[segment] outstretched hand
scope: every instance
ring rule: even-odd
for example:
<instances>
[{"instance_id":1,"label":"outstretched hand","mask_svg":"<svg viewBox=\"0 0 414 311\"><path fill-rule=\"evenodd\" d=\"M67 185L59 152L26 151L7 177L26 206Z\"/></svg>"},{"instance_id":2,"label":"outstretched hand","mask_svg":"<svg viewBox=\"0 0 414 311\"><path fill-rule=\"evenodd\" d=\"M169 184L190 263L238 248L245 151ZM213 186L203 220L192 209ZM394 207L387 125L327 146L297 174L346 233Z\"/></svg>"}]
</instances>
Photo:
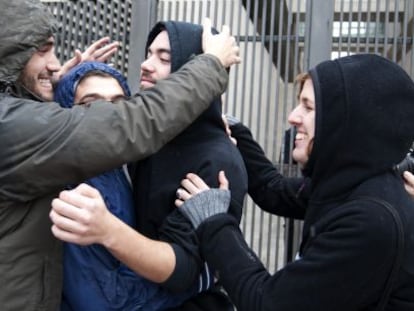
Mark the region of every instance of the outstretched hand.
<instances>
[{"instance_id":1,"label":"outstretched hand","mask_svg":"<svg viewBox=\"0 0 414 311\"><path fill-rule=\"evenodd\" d=\"M80 63L86 61L95 61L104 62L109 60L117 51L119 47L119 42L115 41L110 43L110 37L103 37L90 45L83 53L78 49L75 50L75 56L69 60L65 62L57 74L57 79L59 80L66 73L74 67Z\"/></svg>"},{"instance_id":2,"label":"outstretched hand","mask_svg":"<svg viewBox=\"0 0 414 311\"><path fill-rule=\"evenodd\" d=\"M239 55L240 49L236 42L235 37L230 35L230 29L227 25L223 25L221 33L216 34L212 34L212 26L210 18L205 18L203 23L203 27L202 44L204 53L211 54L215 56L219 59L223 66L227 68L234 64L238 64L241 63L241 59Z\"/></svg>"}]
</instances>

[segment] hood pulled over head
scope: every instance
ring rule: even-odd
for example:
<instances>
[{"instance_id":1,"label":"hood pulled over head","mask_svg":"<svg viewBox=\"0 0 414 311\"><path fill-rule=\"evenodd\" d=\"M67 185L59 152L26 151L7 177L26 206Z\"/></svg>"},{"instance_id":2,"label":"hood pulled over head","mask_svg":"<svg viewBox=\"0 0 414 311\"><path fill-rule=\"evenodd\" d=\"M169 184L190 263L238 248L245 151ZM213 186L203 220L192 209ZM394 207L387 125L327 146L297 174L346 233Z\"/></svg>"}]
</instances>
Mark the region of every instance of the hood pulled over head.
<instances>
[{"instance_id":1,"label":"hood pulled over head","mask_svg":"<svg viewBox=\"0 0 414 311\"><path fill-rule=\"evenodd\" d=\"M166 30L168 34L170 46L171 64L171 72L174 72L178 70L194 56L202 53L202 35L203 29L201 25L186 22L174 21L161 21L156 24L149 33L147 40L145 52L146 56L150 45L161 31ZM223 128L223 122L221 118L222 110L222 103L220 97L213 101L208 109L180 135L175 140L175 141L187 139L191 136L200 135L204 133L208 133L212 126ZM217 31L213 28L211 33L217 33Z\"/></svg>"},{"instance_id":2,"label":"hood pulled over head","mask_svg":"<svg viewBox=\"0 0 414 311\"><path fill-rule=\"evenodd\" d=\"M146 46L146 56L149 47L153 41L161 31L165 29L167 31L170 43L171 51L171 72L175 72L190 59L194 55L202 54L202 45L201 41L202 33L202 27L199 25L185 22L171 21L166 21L164 22L158 22L149 33Z\"/></svg>"},{"instance_id":3,"label":"hood pulled over head","mask_svg":"<svg viewBox=\"0 0 414 311\"><path fill-rule=\"evenodd\" d=\"M405 71L398 65L382 57L371 54L360 54L323 62L310 70L315 92L316 115L315 134L313 148L308 162L303 173L312 178L313 191L312 198L319 201L324 200L334 199L345 195L364 180L391 169L394 164L398 163L403 159L414 139L414 83Z\"/></svg>"},{"instance_id":4,"label":"hood pulled over head","mask_svg":"<svg viewBox=\"0 0 414 311\"><path fill-rule=\"evenodd\" d=\"M106 73L116 79L122 88L126 96L130 96L130 90L128 86L127 82L123 75L118 71L112 67L104 63L100 62L83 62L73 68L66 74L62 78L57 85L54 91L54 100L63 107L68 108L73 107L76 90L79 82L84 76L90 72L94 71L98 71Z\"/></svg>"},{"instance_id":5,"label":"hood pulled over head","mask_svg":"<svg viewBox=\"0 0 414 311\"><path fill-rule=\"evenodd\" d=\"M0 82L5 83L14 83L18 78L24 67L38 47L45 43L49 37L53 35L58 27L57 21L44 5L38 0L0 0L0 11L3 17L0 22Z\"/></svg>"}]
</instances>

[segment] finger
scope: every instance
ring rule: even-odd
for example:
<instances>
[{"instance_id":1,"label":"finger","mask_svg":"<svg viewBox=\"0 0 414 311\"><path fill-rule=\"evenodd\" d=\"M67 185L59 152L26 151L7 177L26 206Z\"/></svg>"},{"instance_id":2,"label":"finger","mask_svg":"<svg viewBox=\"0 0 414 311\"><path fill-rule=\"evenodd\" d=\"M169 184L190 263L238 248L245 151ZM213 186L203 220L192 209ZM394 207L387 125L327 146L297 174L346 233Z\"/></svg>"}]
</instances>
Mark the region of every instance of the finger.
<instances>
[{"instance_id":1,"label":"finger","mask_svg":"<svg viewBox=\"0 0 414 311\"><path fill-rule=\"evenodd\" d=\"M54 209L52 209L49 214L49 216L52 222L55 226L61 230L67 231L70 232L78 233L83 231L83 226L77 222L70 218L64 216L60 214Z\"/></svg>"},{"instance_id":2,"label":"finger","mask_svg":"<svg viewBox=\"0 0 414 311\"><path fill-rule=\"evenodd\" d=\"M59 199L54 199L52 202L51 207L52 205L51 213L53 210L53 212L62 217L63 217L74 220L82 219L82 209L79 208L71 204L70 204L63 200Z\"/></svg>"},{"instance_id":3,"label":"finger","mask_svg":"<svg viewBox=\"0 0 414 311\"><path fill-rule=\"evenodd\" d=\"M75 62L74 66L75 65L81 62L82 60L82 52L78 49L76 49L74 53L75 54L74 59L75 57Z\"/></svg>"},{"instance_id":4,"label":"finger","mask_svg":"<svg viewBox=\"0 0 414 311\"><path fill-rule=\"evenodd\" d=\"M180 200L185 201L191 198L192 196L193 195L184 189L180 188L178 189L177 190L177 198Z\"/></svg>"},{"instance_id":5,"label":"finger","mask_svg":"<svg viewBox=\"0 0 414 311\"><path fill-rule=\"evenodd\" d=\"M208 186L200 186L194 183L194 181L188 178L188 174L187 177L187 178L183 180L182 179L181 185L183 189L181 190L185 191L184 190L188 192L191 196L200 192L208 189ZM180 193L181 197L183 197L183 195L184 194Z\"/></svg>"},{"instance_id":6,"label":"finger","mask_svg":"<svg viewBox=\"0 0 414 311\"><path fill-rule=\"evenodd\" d=\"M197 175L193 173L188 173L186 177L198 188L201 190L206 190L210 188L204 181L203 179L202 179Z\"/></svg>"},{"instance_id":7,"label":"finger","mask_svg":"<svg viewBox=\"0 0 414 311\"><path fill-rule=\"evenodd\" d=\"M108 60L117 52L118 48L119 47L114 47L110 49L101 54L100 55L95 57L95 60L100 62L104 62Z\"/></svg>"},{"instance_id":8,"label":"finger","mask_svg":"<svg viewBox=\"0 0 414 311\"><path fill-rule=\"evenodd\" d=\"M181 207L182 206L184 202L182 200L178 199L176 199L175 202L176 207Z\"/></svg>"},{"instance_id":9,"label":"finger","mask_svg":"<svg viewBox=\"0 0 414 311\"><path fill-rule=\"evenodd\" d=\"M230 36L230 29L228 25L224 25L223 24L221 33L225 35L226 36Z\"/></svg>"},{"instance_id":10,"label":"finger","mask_svg":"<svg viewBox=\"0 0 414 311\"><path fill-rule=\"evenodd\" d=\"M211 28L212 28L211 20L209 18L205 18L203 22L203 26L202 41L202 50L205 51L207 42L209 37L212 36Z\"/></svg>"},{"instance_id":11,"label":"finger","mask_svg":"<svg viewBox=\"0 0 414 311\"><path fill-rule=\"evenodd\" d=\"M88 47L86 49L84 52L85 53L90 53L90 55L94 51L105 45L109 43L110 39L109 37L103 37L94 42Z\"/></svg>"},{"instance_id":12,"label":"finger","mask_svg":"<svg viewBox=\"0 0 414 311\"><path fill-rule=\"evenodd\" d=\"M205 19L204 17L203 26L203 33L210 35L213 33L211 31L212 27L212 23L210 18L206 17Z\"/></svg>"},{"instance_id":13,"label":"finger","mask_svg":"<svg viewBox=\"0 0 414 311\"><path fill-rule=\"evenodd\" d=\"M119 46L119 42L116 41L109 44L101 47L95 51L94 50L93 55L96 59L97 57L101 57L105 54L108 54L116 52Z\"/></svg>"},{"instance_id":14,"label":"finger","mask_svg":"<svg viewBox=\"0 0 414 311\"><path fill-rule=\"evenodd\" d=\"M79 236L76 234L72 232L63 230L57 226L53 224L51 230L54 236L58 239L66 242L73 243L81 244L80 241Z\"/></svg>"},{"instance_id":15,"label":"finger","mask_svg":"<svg viewBox=\"0 0 414 311\"><path fill-rule=\"evenodd\" d=\"M220 184L219 188L223 190L228 190L229 188L229 183L225 175L224 171L220 171L219 174L218 178L219 180L219 184Z\"/></svg>"},{"instance_id":16,"label":"finger","mask_svg":"<svg viewBox=\"0 0 414 311\"><path fill-rule=\"evenodd\" d=\"M80 199L83 197L92 198L102 198L99 191L95 188L87 184L83 183L82 183L77 186L77 187L70 191L78 194L82 197L79 198Z\"/></svg>"}]
</instances>

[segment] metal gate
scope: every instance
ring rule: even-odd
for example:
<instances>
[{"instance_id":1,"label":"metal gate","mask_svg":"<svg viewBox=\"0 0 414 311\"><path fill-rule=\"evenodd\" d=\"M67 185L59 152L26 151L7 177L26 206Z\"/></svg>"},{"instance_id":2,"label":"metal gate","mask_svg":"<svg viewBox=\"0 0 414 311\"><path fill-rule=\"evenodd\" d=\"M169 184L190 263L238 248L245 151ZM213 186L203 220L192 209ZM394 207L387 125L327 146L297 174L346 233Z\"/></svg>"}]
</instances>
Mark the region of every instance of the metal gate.
<instances>
[{"instance_id":1,"label":"metal gate","mask_svg":"<svg viewBox=\"0 0 414 311\"><path fill-rule=\"evenodd\" d=\"M413 16L414 12L413 0L198 0L127 0L61 1L46 1L63 25L61 36L57 38L58 50L62 60L68 58L75 48L83 48L99 37L106 35L121 42L121 49L114 59L115 66L127 75L132 89L137 91L140 62L144 59L144 46L148 32L156 21L169 19L201 23L204 16L209 16L218 30L225 24L230 25L232 31L240 45L243 63L230 71L230 84L226 93L224 111L238 118L250 128L267 155L286 176L298 176L300 171L292 163L284 136L288 126L286 122L289 111L295 106L296 94L293 84L296 75L323 60L356 53L376 53L388 58L402 66L414 78L414 54L413 50L414 32ZM266 214L247 199L241 226L247 240L272 273L293 258L299 243L302 223Z\"/></svg>"}]
</instances>

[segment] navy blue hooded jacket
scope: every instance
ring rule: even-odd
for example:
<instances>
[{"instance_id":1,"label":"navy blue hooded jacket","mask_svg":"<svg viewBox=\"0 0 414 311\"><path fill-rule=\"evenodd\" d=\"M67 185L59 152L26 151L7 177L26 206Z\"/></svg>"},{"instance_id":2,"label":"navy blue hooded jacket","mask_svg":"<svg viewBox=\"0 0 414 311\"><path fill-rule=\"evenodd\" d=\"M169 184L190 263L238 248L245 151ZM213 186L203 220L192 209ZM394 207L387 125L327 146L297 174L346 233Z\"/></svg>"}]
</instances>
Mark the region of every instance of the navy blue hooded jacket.
<instances>
[{"instance_id":1,"label":"navy blue hooded jacket","mask_svg":"<svg viewBox=\"0 0 414 311\"><path fill-rule=\"evenodd\" d=\"M187 173L192 172L202 177L209 185L214 187L218 185L218 171L224 170L229 181L233 199L231 212L239 221L241 217L243 202L247 189L247 174L240 154L227 135L222 119L222 101L218 97L203 114L179 135L166 145L157 153L138 164L132 177L137 205L137 227L138 231L152 238L159 238L177 242L172 244L177 258L176 270L164 285L174 290L182 290L192 285L198 278L203 263L199 255L197 240L190 223L178 212L174 204L177 189ZM175 72L193 56L202 53L201 44L202 26L183 22L168 21L157 23L149 34L146 46L147 51L154 38L164 29L168 32L171 50L171 72ZM200 289L206 288L211 284L211 280L203 280ZM166 216L171 212L173 213L166 221Z\"/></svg>"},{"instance_id":2,"label":"navy blue hooded jacket","mask_svg":"<svg viewBox=\"0 0 414 311\"><path fill-rule=\"evenodd\" d=\"M136 274L121 263L108 252L104 247L99 245L81 246L70 243L64 243L64 276L62 305L61 310L66 311L71 310L75 311L80 310L96 311L107 310L163 310L181 303L185 296L173 295L156 284L145 279ZM132 194L132 189L122 168L117 168L90 179L85 182L96 188L101 194L109 211L131 227L135 227L136 217ZM63 77L55 89L55 100L63 107L72 108L78 83L87 73L97 70L108 74L118 81L126 96L130 96L130 90L124 77L115 69L103 63L97 62L84 62L74 68Z\"/></svg>"},{"instance_id":3,"label":"navy blue hooded jacket","mask_svg":"<svg viewBox=\"0 0 414 311\"><path fill-rule=\"evenodd\" d=\"M203 256L210 265L219 272L221 282L239 311L261 310L306 311L343 311L376 310L388 288L391 293L384 309L391 311L414 311L414 202L403 186L403 179L391 168L403 159L414 138L414 83L401 67L379 56L363 54L323 62L310 71L315 93L316 116L314 144L308 161L303 172L311 180L308 198L305 202L303 235L299 259L287 265L273 275L269 274L258 258L246 244L236 222L231 215L221 214L211 217L202 224L197 230ZM299 217L302 213L292 204L292 209Z\"/></svg>"}]
</instances>

